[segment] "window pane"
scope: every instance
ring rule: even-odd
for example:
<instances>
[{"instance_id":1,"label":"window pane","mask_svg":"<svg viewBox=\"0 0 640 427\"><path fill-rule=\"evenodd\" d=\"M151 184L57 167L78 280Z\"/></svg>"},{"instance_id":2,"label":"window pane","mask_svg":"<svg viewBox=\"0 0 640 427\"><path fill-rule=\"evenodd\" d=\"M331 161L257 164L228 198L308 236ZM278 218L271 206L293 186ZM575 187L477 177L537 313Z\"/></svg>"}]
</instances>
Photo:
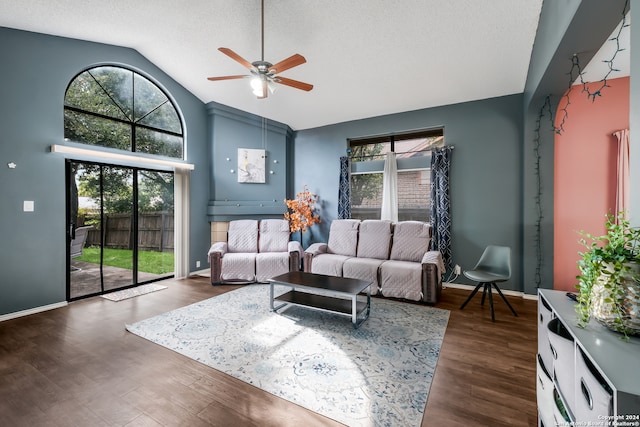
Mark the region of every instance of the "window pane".
<instances>
[{"instance_id":1,"label":"window pane","mask_svg":"<svg viewBox=\"0 0 640 427\"><path fill-rule=\"evenodd\" d=\"M138 127L136 130L136 151L139 152L159 155L176 158L182 158L183 154L183 138L156 131Z\"/></svg>"},{"instance_id":2,"label":"window pane","mask_svg":"<svg viewBox=\"0 0 640 427\"><path fill-rule=\"evenodd\" d=\"M444 139L441 135L436 137L431 137L411 139L401 140L394 142L394 150L397 154L397 158L406 158L422 156L429 156L432 148L440 147L444 146Z\"/></svg>"},{"instance_id":3,"label":"window pane","mask_svg":"<svg viewBox=\"0 0 640 427\"><path fill-rule=\"evenodd\" d=\"M159 106L168 101L167 96L154 84L147 79L137 74L134 76L134 90L135 104L134 121L138 121Z\"/></svg>"},{"instance_id":4,"label":"window pane","mask_svg":"<svg viewBox=\"0 0 640 427\"><path fill-rule=\"evenodd\" d=\"M98 67L87 71L100 85L104 90L103 96L107 96L119 109L123 111L127 118L131 120L133 112L133 73L132 71L116 67Z\"/></svg>"},{"instance_id":5,"label":"window pane","mask_svg":"<svg viewBox=\"0 0 640 427\"><path fill-rule=\"evenodd\" d=\"M174 273L174 174L170 173L141 170L138 174L138 283L162 275L169 275Z\"/></svg>"},{"instance_id":6,"label":"window pane","mask_svg":"<svg viewBox=\"0 0 640 427\"><path fill-rule=\"evenodd\" d=\"M167 131L182 134L182 126L176 110L171 103L167 100L165 104L150 113L139 121L139 124Z\"/></svg>"},{"instance_id":7,"label":"window pane","mask_svg":"<svg viewBox=\"0 0 640 427\"><path fill-rule=\"evenodd\" d=\"M380 142L369 144L355 145L351 147L351 155L352 161L363 161L384 160L385 154L391 150L391 142Z\"/></svg>"},{"instance_id":8,"label":"window pane","mask_svg":"<svg viewBox=\"0 0 640 427\"><path fill-rule=\"evenodd\" d=\"M371 174L360 174L351 176L351 204L352 218L361 219L379 219L381 211L383 174L379 173L373 173Z\"/></svg>"},{"instance_id":9,"label":"window pane","mask_svg":"<svg viewBox=\"0 0 640 427\"><path fill-rule=\"evenodd\" d=\"M71 82L67 90L65 97L65 105L87 111L123 120L127 120L125 113L113 101L107 94L104 89L89 72L84 72Z\"/></svg>"},{"instance_id":10,"label":"window pane","mask_svg":"<svg viewBox=\"0 0 640 427\"><path fill-rule=\"evenodd\" d=\"M421 170L417 171L398 171L398 220L403 221L410 220L429 221L430 215L430 170Z\"/></svg>"},{"instance_id":11,"label":"window pane","mask_svg":"<svg viewBox=\"0 0 640 427\"><path fill-rule=\"evenodd\" d=\"M398 171L398 221L414 220L423 221L429 221L430 213L430 171L426 169L415 171ZM351 175L351 202L352 218L361 219L380 219L381 211L383 180L383 174L379 173Z\"/></svg>"},{"instance_id":12,"label":"window pane","mask_svg":"<svg viewBox=\"0 0 640 427\"><path fill-rule=\"evenodd\" d=\"M111 120L93 116L89 114L77 113L69 110L65 110L64 115L64 126L65 130L64 135L66 139L91 145L101 146L131 151L131 126Z\"/></svg>"}]
</instances>

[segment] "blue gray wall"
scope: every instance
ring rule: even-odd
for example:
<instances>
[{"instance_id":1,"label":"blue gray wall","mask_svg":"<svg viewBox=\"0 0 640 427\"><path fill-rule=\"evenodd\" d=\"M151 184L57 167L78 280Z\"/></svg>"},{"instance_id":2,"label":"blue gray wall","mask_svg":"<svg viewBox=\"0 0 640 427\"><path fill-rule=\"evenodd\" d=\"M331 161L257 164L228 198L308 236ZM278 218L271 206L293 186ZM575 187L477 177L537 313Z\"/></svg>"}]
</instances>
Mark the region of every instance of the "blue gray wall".
<instances>
[{"instance_id":1,"label":"blue gray wall","mask_svg":"<svg viewBox=\"0 0 640 427\"><path fill-rule=\"evenodd\" d=\"M237 219L256 219L274 217L281 218L286 210L284 199L288 197L288 190L290 186L292 145L292 131L287 125L269 120L213 102L207 105L209 120L209 140L212 147L211 153L210 188L208 211L208 218L212 221L227 221ZM238 183L238 149L262 149L266 151L265 168L265 183Z\"/></svg>"},{"instance_id":2,"label":"blue gray wall","mask_svg":"<svg viewBox=\"0 0 640 427\"><path fill-rule=\"evenodd\" d=\"M0 28L0 77L0 237L0 315L61 302L66 300L65 174L64 157L49 152L50 145L63 143L63 98L68 83L77 73L90 66L104 63L119 64L136 69L161 85L175 100L183 115L188 144L187 161L196 165L191 177L191 223L190 248L192 260L203 259L209 246L210 232L206 216L207 198L209 191L209 151L207 141L207 117L204 104L134 50L4 28ZM22 210L24 200L35 201L35 212L27 213ZM7 167L8 162L14 162L17 166L14 170ZM195 271L195 261L191 261L191 269Z\"/></svg>"},{"instance_id":3,"label":"blue gray wall","mask_svg":"<svg viewBox=\"0 0 640 427\"><path fill-rule=\"evenodd\" d=\"M473 268L487 244L508 245L514 250L513 279L505 285L506 289L522 290L520 277L522 270L521 258L522 178L522 94L509 96L414 111L349 122L296 132L295 141L295 188L300 189L305 182L320 198L322 223L312 227L305 239L305 246L314 241L326 241L331 220L337 218L337 205L339 174L339 157L345 155L348 138L352 138L444 126L445 144L454 146L450 180L452 212L452 239L453 262L465 269ZM464 277L457 282L469 283Z\"/></svg>"}]
</instances>

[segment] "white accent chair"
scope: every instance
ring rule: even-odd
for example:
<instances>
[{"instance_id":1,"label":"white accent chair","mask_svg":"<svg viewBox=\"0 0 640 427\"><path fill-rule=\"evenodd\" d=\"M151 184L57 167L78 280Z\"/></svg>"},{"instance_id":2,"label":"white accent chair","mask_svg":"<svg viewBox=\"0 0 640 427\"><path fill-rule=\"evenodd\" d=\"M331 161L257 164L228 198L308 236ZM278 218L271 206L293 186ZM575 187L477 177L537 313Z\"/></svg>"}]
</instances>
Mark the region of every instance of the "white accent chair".
<instances>
[{"instance_id":1,"label":"white accent chair","mask_svg":"<svg viewBox=\"0 0 640 427\"><path fill-rule=\"evenodd\" d=\"M266 219L262 220L236 220L230 222L227 237L227 242L217 242L212 245L208 253L209 258L212 284L265 282L270 278L291 271L296 271L300 269L300 262L303 252L299 241L290 241L289 223L285 220L277 219Z\"/></svg>"}]
</instances>

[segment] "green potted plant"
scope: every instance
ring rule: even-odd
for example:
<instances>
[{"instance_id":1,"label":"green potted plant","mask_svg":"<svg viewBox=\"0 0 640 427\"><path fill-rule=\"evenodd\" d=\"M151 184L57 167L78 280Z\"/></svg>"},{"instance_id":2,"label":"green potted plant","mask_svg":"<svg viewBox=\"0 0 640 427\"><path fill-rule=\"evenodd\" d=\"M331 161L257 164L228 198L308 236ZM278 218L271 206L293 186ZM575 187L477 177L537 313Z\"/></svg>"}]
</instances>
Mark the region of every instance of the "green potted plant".
<instances>
[{"instance_id":1,"label":"green potted plant","mask_svg":"<svg viewBox=\"0 0 640 427\"><path fill-rule=\"evenodd\" d=\"M622 334L627 341L629 335L640 333L640 320L638 310L640 310L640 228L632 227L623 212L616 216L607 214L606 234L599 236L583 233L584 237L579 240L588 250L581 252L578 264L580 274L577 278L579 282L577 286L578 291L576 310L578 314L578 326L585 328L591 317L613 330Z\"/></svg>"}]
</instances>

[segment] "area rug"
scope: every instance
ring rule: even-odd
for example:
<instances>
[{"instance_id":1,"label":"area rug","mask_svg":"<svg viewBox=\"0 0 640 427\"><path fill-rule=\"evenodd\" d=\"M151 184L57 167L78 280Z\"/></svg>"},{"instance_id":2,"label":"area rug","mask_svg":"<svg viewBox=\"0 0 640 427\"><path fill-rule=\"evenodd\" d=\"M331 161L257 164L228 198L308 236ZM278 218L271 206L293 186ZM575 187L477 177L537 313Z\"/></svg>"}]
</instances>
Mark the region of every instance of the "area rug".
<instances>
[{"instance_id":1,"label":"area rug","mask_svg":"<svg viewBox=\"0 0 640 427\"><path fill-rule=\"evenodd\" d=\"M119 301L135 297L157 291L162 290L167 288L167 286L160 285L154 284L148 284L146 285L142 285L132 288L116 291L101 295L101 297L112 301Z\"/></svg>"},{"instance_id":2,"label":"area rug","mask_svg":"<svg viewBox=\"0 0 640 427\"><path fill-rule=\"evenodd\" d=\"M129 331L285 399L350 426L420 426L450 311L420 305L373 298L370 318L357 330L352 327L350 318L321 311L292 306L277 314L269 312L269 286L256 284L246 286L213 298L126 326ZM289 289L277 287L276 294L283 293Z\"/></svg>"}]
</instances>

